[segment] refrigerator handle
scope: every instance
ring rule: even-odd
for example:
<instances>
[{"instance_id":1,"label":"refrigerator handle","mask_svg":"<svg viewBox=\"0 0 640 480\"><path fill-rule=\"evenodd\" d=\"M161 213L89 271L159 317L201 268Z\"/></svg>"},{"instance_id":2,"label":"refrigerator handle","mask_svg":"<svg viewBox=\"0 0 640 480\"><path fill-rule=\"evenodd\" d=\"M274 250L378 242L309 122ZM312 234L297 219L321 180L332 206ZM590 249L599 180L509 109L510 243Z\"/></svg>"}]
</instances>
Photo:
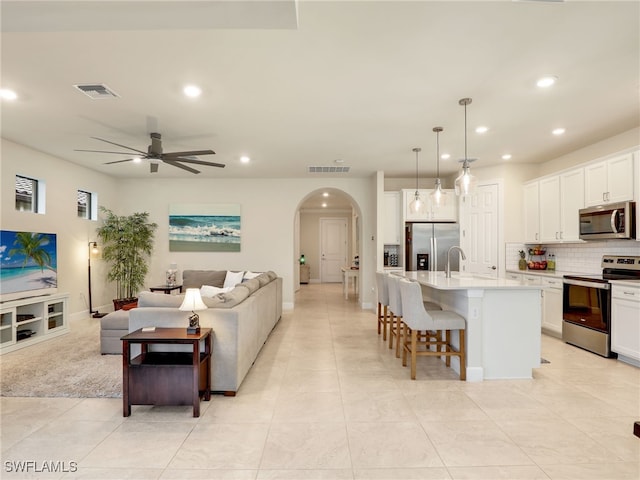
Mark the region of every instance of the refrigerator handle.
<instances>
[{"instance_id":1,"label":"refrigerator handle","mask_svg":"<svg viewBox=\"0 0 640 480\"><path fill-rule=\"evenodd\" d=\"M432 237L431 254L431 268L429 268L433 271L437 271L438 270L437 259L437 250L438 252L437 243L437 237Z\"/></svg>"}]
</instances>

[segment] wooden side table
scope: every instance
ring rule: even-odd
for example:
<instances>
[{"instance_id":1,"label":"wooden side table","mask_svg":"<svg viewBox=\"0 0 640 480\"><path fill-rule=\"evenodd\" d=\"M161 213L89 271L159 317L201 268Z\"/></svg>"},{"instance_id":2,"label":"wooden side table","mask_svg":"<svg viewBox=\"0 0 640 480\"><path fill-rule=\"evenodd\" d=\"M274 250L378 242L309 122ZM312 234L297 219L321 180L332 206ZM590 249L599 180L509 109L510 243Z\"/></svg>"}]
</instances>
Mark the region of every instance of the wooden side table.
<instances>
[{"instance_id":1,"label":"wooden side table","mask_svg":"<svg viewBox=\"0 0 640 480\"><path fill-rule=\"evenodd\" d=\"M172 286L162 286L150 287L150 292L161 291L165 293L165 294L169 294L174 290L179 290L179 293L182 293L183 289L183 285L176 285Z\"/></svg>"},{"instance_id":2,"label":"wooden side table","mask_svg":"<svg viewBox=\"0 0 640 480\"><path fill-rule=\"evenodd\" d=\"M131 416L131 405L193 405L193 417L200 417L200 397L210 401L211 376L212 328L201 328L200 334L187 334L186 328L155 328L154 332L140 329L122 337L123 347L123 416ZM184 344L192 346L192 352L166 352L150 350L148 346L159 344ZM140 344L141 354L131 359L131 344ZM204 352L200 352L200 343L203 339L205 345Z\"/></svg>"}]
</instances>

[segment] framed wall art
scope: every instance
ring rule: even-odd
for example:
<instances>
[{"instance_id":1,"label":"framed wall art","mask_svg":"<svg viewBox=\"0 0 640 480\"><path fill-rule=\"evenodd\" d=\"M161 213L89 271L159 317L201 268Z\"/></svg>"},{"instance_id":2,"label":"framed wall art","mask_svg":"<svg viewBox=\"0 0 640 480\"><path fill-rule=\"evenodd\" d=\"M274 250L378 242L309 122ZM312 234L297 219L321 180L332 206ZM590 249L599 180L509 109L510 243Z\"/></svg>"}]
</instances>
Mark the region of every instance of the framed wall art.
<instances>
[{"instance_id":1,"label":"framed wall art","mask_svg":"<svg viewBox=\"0 0 640 480\"><path fill-rule=\"evenodd\" d=\"M239 204L171 204L169 208L169 250L173 252L239 252L241 244L241 208Z\"/></svg>"}]
</instances>

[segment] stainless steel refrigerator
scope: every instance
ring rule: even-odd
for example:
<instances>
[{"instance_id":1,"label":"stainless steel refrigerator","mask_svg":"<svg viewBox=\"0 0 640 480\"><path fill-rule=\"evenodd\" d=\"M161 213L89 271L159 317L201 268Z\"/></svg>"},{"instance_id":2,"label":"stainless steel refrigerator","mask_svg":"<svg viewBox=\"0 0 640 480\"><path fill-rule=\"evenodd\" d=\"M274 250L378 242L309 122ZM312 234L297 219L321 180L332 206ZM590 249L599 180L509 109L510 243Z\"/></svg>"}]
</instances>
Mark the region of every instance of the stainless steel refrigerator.
<instances>
[{"instance_id":1,"label":"stainless steel refrigerator","mask_svg":"<svg viewBox=\"0 0 640 480\"><path fill-rule=\"evenodd\" d=\"M406 223L405 229L406 253L405 270L410 271L421 270L444 271L446 266L448 249L452 246L459 245L459 225L455 223ZM459 254L456 250L451 256L451 271L459 271Z\"/></svg>"}]
</instances>

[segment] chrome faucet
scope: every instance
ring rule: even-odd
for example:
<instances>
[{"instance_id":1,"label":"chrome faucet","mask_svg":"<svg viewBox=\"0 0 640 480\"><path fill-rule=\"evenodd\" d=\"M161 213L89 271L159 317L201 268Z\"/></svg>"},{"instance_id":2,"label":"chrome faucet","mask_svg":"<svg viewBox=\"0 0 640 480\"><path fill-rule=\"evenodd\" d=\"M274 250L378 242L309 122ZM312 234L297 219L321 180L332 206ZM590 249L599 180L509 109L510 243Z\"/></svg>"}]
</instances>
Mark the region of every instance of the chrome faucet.
<instances>
[{"instance_id":1,"label":"chrome faucet","mask_svg":"<svg viewBox=\"0 0 640 480\"><path fill-rule=\"evenodd\" d=\"M464 251L458 246L453 246L449 248L447 255L447 261L445 273L446 278L451 278L451 274L450 259L451 253L454 249L459 251L462 258L462 260L466 260L466 257Z\"/></svg>"}]
</instances>

